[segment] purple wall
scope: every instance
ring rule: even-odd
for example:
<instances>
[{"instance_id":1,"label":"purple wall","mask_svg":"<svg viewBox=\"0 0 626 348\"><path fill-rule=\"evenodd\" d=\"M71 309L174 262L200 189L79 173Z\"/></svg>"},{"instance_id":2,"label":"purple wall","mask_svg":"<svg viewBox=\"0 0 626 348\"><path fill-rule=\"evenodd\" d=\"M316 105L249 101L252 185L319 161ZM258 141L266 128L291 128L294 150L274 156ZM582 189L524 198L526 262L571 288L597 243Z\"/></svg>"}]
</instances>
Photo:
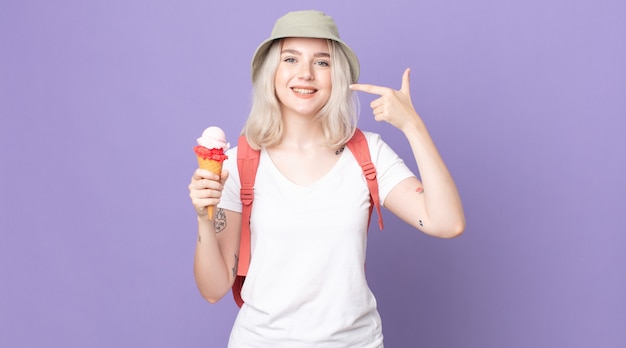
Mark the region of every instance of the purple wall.
<instances>
[{"instance_id":1,"label":"purple wall","mask_svg":"<svg viewBox=\"0 0 626 348\"><path fill-rule=\"evenodd\" d=\"M3 1L0 7L0 347L224 347L237 309L229 297L213 307L201 299L191 276L196 224L186 187L196 163L191 149L202 128L213 124L222 126L233 141L247 115L250 94L249 62L255 47L268 35L274 20L287 11L315 6L336 18L342 35L361 57L363 82L399 87L403 68L412 67L412 97L456 179L464 201L468 223L466 233L456 240L439 240L415 233L388 214L385 232L371 231L367 275L378 298L388 347L626 347L626 240L625 205L626 139L626 2L620 0L432 1L363 1L349 5L327 0L301 5L280 1L57 1ZM393 127L373 121L366 109L371 97L362 95L361 128L378 132L400 153L410 160L409 146Z\"/></svg>"}]
</instances>

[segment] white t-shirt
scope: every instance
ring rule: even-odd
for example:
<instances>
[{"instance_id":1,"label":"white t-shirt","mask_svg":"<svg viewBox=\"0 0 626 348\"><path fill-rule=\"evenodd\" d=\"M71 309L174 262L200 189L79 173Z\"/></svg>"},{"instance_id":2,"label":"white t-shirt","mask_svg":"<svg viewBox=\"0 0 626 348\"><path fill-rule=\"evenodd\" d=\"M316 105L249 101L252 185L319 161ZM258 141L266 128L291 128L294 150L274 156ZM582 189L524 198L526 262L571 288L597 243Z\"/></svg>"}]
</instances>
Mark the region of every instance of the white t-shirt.
<instances>
[{"instance_id":1,"label":"white t-shirt","mask_svg":"<svg viewBox=\"0 0 626 348\"><path fill-rule=\"evenodd\" d=\"M367 224L370 204L368 188L360 166L347 147L329 172L313 184L306 187L294 184L277 169L266 151L262 150L255 181L254 202L251 215L251 263L242 291L242 297L245 303L240 310L231 333L229 347L290 347L383 347L381 321L376 306L376 301L367 284L364 268L367 239ZM394 186L404 179L414 175L401 159L377 134L365 132L372 160L376 168L381 204ZM223 165L230 172L219 207L241 213L240 184L236 161L236 147L227 152L229 159ZM372 223L376 224L376 216L372 216Z\"/></svg>"}]
</instances>

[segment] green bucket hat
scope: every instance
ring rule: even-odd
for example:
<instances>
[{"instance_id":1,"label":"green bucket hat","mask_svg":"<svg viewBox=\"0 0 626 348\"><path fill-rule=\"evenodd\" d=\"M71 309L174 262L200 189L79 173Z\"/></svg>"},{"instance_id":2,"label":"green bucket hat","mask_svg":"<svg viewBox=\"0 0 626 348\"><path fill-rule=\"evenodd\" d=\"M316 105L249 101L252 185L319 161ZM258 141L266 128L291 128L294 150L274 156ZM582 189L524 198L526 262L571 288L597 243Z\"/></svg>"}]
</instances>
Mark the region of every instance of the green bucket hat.
<instances>
[{"instance_id":1,"label":"green bucket hat","mask_svg":"<svg viewBox=\"0 0 626 348\"><path fill-rule=\"evenodd\" d=\"M262 64L270 47L274 40L285 38L294 37L329 39L337 42L347 57L349 62L351 73L352 83L357 83L360 71L359 63L356 55L348 45L340 39L337 27L333 19L329 16L322 12L313 10L301 11L290 12L281 17L276 21L270 37L261 44L257 49L253 57L252 64L252 79L254 82L258 70Z\"/></svg>"}]
</instances>

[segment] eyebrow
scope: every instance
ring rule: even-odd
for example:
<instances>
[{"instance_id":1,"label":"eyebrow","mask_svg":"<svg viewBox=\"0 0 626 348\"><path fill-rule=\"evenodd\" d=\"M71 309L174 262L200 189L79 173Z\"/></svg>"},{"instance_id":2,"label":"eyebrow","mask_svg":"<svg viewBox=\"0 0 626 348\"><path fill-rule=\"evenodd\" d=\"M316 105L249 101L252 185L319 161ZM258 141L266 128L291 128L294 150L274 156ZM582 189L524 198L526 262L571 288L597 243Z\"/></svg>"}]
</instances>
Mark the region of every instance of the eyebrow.
<instances>
[{"instance_id":1,"label":"eyebrow","mask_svg":"<svg viewBox=\"0 0 626 348\"><path fill-rule=\"evenodd\" d=\"M299 51L294 49L284 49L280 54L289 53L297 55L301 55L303 54ZM319 53L314 53L314 57L330 57L330 54L325 52L317 52Z\"/></svg>"}]
</instances>

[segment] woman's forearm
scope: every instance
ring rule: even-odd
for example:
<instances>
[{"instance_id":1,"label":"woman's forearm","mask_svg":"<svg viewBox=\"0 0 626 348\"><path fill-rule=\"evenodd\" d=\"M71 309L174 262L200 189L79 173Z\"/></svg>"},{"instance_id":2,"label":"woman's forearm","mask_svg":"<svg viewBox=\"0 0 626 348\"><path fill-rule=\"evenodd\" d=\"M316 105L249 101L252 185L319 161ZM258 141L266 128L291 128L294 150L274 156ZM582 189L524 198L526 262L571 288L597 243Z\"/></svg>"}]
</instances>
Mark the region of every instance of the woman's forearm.
<instances>
[{"instance_id":1,"label":"woman's forearm","mask_svg":"<svg viewBox=\"0 0 626 348\"><path fill-rule=\"evenodd\" d=\"M201 294L207 301L214 303L221 299L228 291L232 285L234 277L233 272L228 270L227 263L220 248L220 244L214 226L214 222L205 217L198 217L198 238L196 243L196 247L194 261L194 275L196 283Z\"/></svg>"}]
</instances>

